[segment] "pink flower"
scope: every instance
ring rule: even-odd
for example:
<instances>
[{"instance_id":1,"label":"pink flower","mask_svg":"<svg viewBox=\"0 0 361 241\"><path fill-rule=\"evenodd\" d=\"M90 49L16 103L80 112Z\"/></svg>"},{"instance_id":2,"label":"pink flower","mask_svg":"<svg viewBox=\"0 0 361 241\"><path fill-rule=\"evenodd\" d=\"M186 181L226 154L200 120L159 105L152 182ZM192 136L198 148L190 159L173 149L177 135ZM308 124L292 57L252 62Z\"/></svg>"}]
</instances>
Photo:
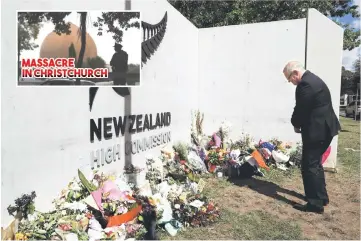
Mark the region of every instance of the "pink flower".
<instances>
[{"instance_id":1,"label":"pink flower","mask_svg":"<svg viewBox=\"0 0 361 241\"><path fill-rule=\"evenodd\" d=\"M68 231L72 229L71 225L69 224L61 224L60 223L59 228L64 231Z\"/></svg>"}]
</instances>

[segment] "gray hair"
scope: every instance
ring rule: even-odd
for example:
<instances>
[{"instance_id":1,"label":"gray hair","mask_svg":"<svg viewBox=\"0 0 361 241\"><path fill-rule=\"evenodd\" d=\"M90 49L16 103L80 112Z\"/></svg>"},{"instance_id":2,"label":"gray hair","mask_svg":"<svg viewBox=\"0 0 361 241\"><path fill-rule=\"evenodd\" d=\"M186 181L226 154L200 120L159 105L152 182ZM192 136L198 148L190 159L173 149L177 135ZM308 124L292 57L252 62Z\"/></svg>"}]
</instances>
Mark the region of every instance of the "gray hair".
<instances>
[{"instance_id":1,"label":"gray hair","mask_svg":"<svg viewBox=\"0 0 361 241\"><path fill-rule=\"evenodd\" d=\"M288 76L289 75L294 71L296 70L297 71L304 73L306 71L303 65L303 64L298 61L292 61L288 62L284 68L283 72Z\"/></svg>"}]
</instances>

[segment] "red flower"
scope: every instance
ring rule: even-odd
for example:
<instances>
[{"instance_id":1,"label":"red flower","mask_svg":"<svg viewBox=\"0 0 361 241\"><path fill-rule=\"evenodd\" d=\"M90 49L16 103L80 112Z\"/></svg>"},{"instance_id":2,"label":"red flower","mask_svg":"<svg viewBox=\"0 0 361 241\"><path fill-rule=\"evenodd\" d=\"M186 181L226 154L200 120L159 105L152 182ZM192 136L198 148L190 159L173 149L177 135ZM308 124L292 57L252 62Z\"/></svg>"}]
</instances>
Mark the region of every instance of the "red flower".
<instances>
[{"instance_id":1,"label":"red flower","mask_svg":"<svg viewBox=\"0 0 361 241\"><path fill-rule=\"evenodd\" d=\"M183 165L185 165L186 161L184 160L180 160L180 164Z\"/></svg>"},{"instance_id":2,"label":"red flower","mask_svg":"<svg viewBox=\"0 0 361 241\"><path fill-rule=\"evenodd\" d=\"M67 224L60 224L59 227L61 230L66 231L70 231L72 229L71 225Z\"/></svg>"},{"instance_id":3,"label":"red flower","mask_svg":"<svg viewBox=\"0 0 361 241\"><path fill-rule=\"evenodd\" d=\"M106 233L107 237L110 237L113 233L114 232L110 231Z\"/></svg>"},{"instance_id":4,"label":"red flower","mask_svg":"<svg viewBox=\"0 0 361 241\"><path fill-rule=\"evenodd\" d=\"M214 204L213 203L209 203L207 206L207 211L213 211L214 209Z\"/></svg>"}]
</instances>

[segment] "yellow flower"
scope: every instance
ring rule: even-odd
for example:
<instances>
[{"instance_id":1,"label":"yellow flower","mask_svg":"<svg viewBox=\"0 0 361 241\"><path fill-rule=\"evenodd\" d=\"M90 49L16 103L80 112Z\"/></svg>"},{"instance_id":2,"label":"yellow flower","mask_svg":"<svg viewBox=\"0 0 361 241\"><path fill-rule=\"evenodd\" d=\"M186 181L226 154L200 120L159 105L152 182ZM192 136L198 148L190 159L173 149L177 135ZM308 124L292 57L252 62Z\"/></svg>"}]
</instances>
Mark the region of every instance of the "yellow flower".
<instances>
[{"instance_id":1,"label":"yellow flower","mask_svg":"<svg viewBox=\"0 0 361 241\"><path fill-rule=\"evenodd\" d=\"M160 199L158 198L151 198L150 197L149 202L152 206L155 206L160 203Z\"/></svg>"},{"instance_id":2,"label":"yellow flower","mask_svg":"<svg viewBox=\"0 0 361 241\"><path fill-rule=\"evenodd\" d=\"M186 192L182 193L179 197L179 199L185 203L187 202L187 198L188 192Z\"/></svg>"},{"instance_id":3,"label":"yellow flower","mask_svg":"<svg viewBox=\"0 0 361 241\"><path fill-rule=\"evenodd\" d=\"M16 233L15 236L15 240L27 240L28 239L26 235L22 233Z\"/></svg>"},{"instance_id":4,"label":"yellow flower","mask_svg":"<svg viewBox=\"0 0 361 241\"><path fill-rule=\"evenodd\" d=\"M113 175L110 175L108 178L108 180L113 181L117 180L115 179L117 178Z\"/></svg>"}]
</instances>

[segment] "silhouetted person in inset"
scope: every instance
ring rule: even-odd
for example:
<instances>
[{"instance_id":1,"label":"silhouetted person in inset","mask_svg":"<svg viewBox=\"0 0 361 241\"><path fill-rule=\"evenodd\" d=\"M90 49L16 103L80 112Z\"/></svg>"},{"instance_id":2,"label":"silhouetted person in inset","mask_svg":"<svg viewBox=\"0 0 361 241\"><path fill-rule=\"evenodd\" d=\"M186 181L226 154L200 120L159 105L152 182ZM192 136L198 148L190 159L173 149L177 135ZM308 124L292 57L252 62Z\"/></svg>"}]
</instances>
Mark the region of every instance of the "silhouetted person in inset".
<instances>
[{"instance_id":1,"label":"silhouetted person in inset","mask_svg":"<svg viewBox=\"0 0 361 241\"><path fill-rule=\"evenodd\" d=\"M123 45L115 43L114 48L115 52L110 62L110 64L112 68L114 85L121 85L125 86L127 84L126 80L126 76L128 69L128 54L123 50L122 49Z\"/></svg>"}]
</instances>

